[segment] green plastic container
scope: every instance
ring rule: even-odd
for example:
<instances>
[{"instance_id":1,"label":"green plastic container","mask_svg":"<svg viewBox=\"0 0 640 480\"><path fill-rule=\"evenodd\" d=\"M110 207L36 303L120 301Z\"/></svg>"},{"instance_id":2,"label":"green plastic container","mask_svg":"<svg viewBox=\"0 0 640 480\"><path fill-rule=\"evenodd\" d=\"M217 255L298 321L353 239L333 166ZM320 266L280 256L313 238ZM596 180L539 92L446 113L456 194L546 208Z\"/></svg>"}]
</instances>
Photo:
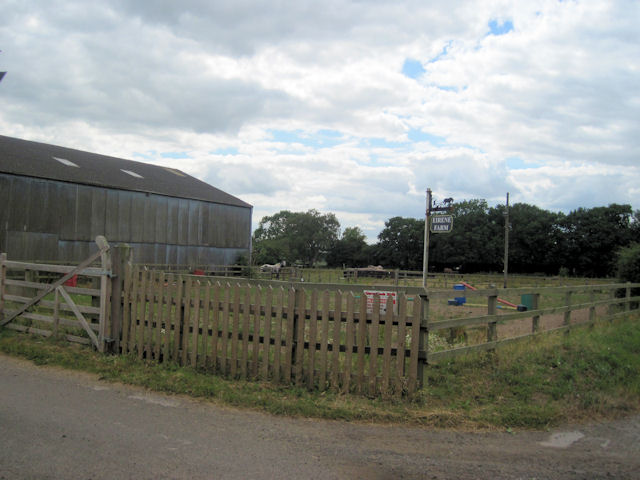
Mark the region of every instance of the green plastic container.
<instances>
[{"instance_id":1,"label":"green plastic container","mask_svg":"<svg viewBox=\"0 0 640 480\"><path fill-rule=\"evenodd\" d=\"M528 310L534 310L534 295L532 294L522 294L521 297L521 304L525 306Z\"/></svg>"}]
</instances>

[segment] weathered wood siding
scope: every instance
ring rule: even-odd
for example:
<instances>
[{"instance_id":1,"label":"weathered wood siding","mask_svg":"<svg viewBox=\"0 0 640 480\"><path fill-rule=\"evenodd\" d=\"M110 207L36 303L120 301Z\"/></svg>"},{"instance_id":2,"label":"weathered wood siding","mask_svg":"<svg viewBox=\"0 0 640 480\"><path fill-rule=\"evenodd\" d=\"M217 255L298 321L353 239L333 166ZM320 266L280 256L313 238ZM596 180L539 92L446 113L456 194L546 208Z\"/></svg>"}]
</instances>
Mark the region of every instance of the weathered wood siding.
<instances>
[{"instance_id":1,"label":"weathered wood siding","mask_svg":"<svg viewBox=\"0 0 640 480\"><path fill-rule=\"evenodd\" d=\"M88 256L95 248L94 240L97 235L104 235L113 244L126 242L134 247L134 262L165 264L230 264L240 255L248 253L250 245L251 208L211 203L199 200L184 199L146 193L75 184L0 173L0 251L8 252L10 257L17 260L34 260L76 262Z\"/></svg>"}]
</instances>

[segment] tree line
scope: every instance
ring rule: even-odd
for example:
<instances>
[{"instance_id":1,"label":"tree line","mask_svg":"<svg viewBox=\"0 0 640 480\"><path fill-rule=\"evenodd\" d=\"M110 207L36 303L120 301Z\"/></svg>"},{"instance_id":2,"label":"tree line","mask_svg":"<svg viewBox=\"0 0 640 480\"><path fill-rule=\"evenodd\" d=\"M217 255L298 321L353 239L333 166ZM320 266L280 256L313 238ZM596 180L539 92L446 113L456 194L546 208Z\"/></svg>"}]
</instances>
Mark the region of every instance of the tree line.
<instances>
[{"instance_id":1,"label":"tree line","mask_svg":"<svg viewBox=\"0 0 640 480\"><path fill-rule=\"evenodd\" d=\"M618 260L621 249L630 248L640 240L640 211L633 211L630 205L611 204L605 207L579 208L568 213L552 212L524 203L517 203L509 207L509 272L526 274L541 273L548 275L560 274L593 277L615 276L618 268ZM325 264L330 267L360 267L375 265L406 270L422 270L425 220L396 216L387 220L374 245L367 244L365 234L357 227L348 227L341 232L340 224L333 213L323 214L314 209L304 212L291 212L286 210L262 218L253 236L253 258L255 264L286 262L290 264L299 263L309 266ZM453 228L450 233L430 234L429 265L431 271L442 271L446 268L457 269L464 272L503 272L505 221L505 205L490 207L484 199L471 199L452 204Z\"/></svg>"}]
</instances>

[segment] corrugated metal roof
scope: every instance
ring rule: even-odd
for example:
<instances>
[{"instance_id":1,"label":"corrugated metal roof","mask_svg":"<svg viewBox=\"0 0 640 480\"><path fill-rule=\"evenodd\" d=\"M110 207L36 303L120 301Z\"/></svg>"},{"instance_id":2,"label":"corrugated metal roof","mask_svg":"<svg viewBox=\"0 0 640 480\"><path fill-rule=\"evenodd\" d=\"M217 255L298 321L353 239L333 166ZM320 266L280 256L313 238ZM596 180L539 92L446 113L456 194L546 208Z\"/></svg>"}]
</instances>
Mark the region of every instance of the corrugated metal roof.
<instances>
[{"instance_id":1,"label":"corrugated metal roof","mask_svg":"<svg viewBox=\"0 0 640 480\"><path fill-rule=\"evenodd\" d=\"M185 198L250 208L250 204L176 169L164 167L52 145L9 137L0 135L0 172L11 174L105 187L151 193L180 198Z\"/></svg>"}]
</instances>

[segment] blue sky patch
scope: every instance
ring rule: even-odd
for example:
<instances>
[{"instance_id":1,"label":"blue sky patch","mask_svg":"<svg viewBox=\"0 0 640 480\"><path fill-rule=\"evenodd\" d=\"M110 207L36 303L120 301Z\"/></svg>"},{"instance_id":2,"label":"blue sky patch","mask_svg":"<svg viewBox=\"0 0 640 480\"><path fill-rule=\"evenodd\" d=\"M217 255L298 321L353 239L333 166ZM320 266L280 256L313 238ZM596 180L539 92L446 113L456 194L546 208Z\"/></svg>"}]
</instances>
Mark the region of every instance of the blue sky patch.
<instances>
[{"instance_id":1,"label":"blue sky patch","mask_svg":"<svg viewBox=\"0 0 640 480\"><path fill-rule=\"evenodd\" d=\"M234 147L228 147L226 148L220 148L213 151L210 153L217 155L237 155L238 153L238 148Z\"/></svg>"},{"instance_id":2,"label":"blue sky patch","mask_svg":"<svg viewBox=\"0 0 640 480\"><path fill-rule=\"evenodd\" d=\"M135 158L139 158L147 160L151 160L155 158L156 157L156 153L155 151L151 151L147 153L138 152L134 152L132 156Z\"/></svg>"},{"instance_id":3,"label":"blue sky patch","mask_svg":"<svg viewBox=\"0 0 640 480\"><path fill-rule=\"evenodd\" d=\"M402 68L402 73L407 77L414 79L421 77L425 72L425 70L422 65L420 61L414 59L406 58Z\"/></svg>"},{"instance_id":4,"label":"blue sky patch","mask_svg":"<svg viewBox=\"0 0 640 480\"><path fill-rule=\"evenodd\" d=\"M506 159L506 166L511 170L522 170L534 168L538 168L537 164L527 162L518 157L511 157Z\"/></svg>"},{"instance_id":5,"label":"blue sky patch","mask_svg":"<svg viewBox=\"0 0 640 480\"><path fill-rule=\"evenodd\" d=\"M361 147L379 148L400 149L407 148L409 143L405 142L392 142L379 137L362 138L359 143Z\"/></svg>"},{"instance_id":6,"label":"blue sky patch","mask_svg":"<svg viewBox=\"0 0 640 480\"><path fill-rule=\"evenodd\" d=\"M408 133L408 137L410 141L415 142L428 142L435 146L444 146L446 143L446 139L443 137L431 134L418 129L410 129Z\"/></svg>"},{"instance_id":7,"label":"blue sky patch","mask_svg":"<svg viewBox=\"0 0 640 480\"><path fill-rule=\"evenodd\" d=\"M513 30L514 30L513 21L507 20L502 23L498 23L498 21L494 19L489 21L488 25L490 30L490 35L497 35L497 36L506 34Z\"/></svg>"},{"instance_id":8,"label":"blue sky patch","mask_svg":"<svg viewBox=\"0 0 640 480\"><path fill-rule=\"evenodd\" d=\"M329 148L338 145L342 143L343 135L341 132L333 130L322 129L314 133L303 132L302 130L295 130L291 131L281 130L270 130L269 132L275 142L287 143L295 143L314 148Z\"/></svg>"},{"instance_id":9,"label":"blue sky patch","mask_svg":"<svg viewBox=\"0 0 640 480\"><path fill-rule=\"evenodd\" d=\"M162 158L179 159L186 159L191 157L185 152L163 152L159 154Z\"/></svg>"},{"instance_id":10,"label":"blue sky patch","mask_svg":"<svg viewBox=\"0 0 640 480\"><path fill-rule=\"evenodd\" d=\"M434 63L438 61L448 53L448 51L452 44L452 41L449 41L443 48L441 52L431 59L430 59L428 63Z\"/></svg>"}]
</instances>

